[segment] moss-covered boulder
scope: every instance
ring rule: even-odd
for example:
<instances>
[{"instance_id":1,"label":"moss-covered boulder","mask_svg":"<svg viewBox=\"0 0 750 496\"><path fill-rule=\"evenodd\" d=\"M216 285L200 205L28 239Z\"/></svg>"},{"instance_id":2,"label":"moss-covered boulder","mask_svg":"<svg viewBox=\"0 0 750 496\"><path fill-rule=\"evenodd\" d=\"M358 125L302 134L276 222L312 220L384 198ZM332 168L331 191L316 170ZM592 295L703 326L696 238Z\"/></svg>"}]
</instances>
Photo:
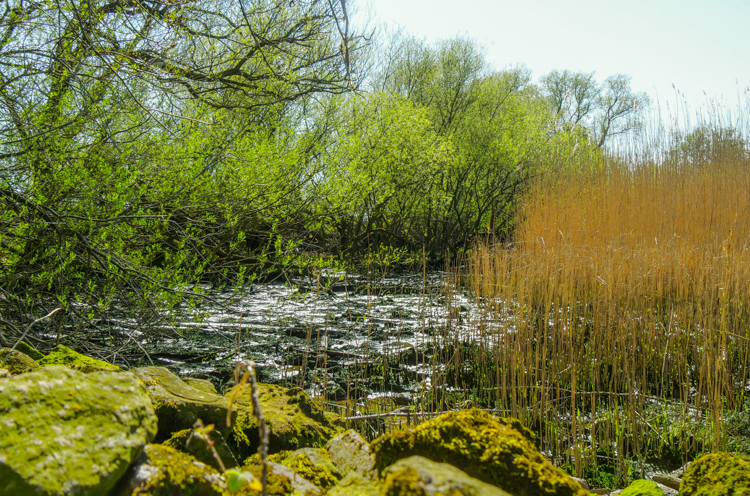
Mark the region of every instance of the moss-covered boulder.
<instances>
[{"instance_id":1,"label":"moss-covered boulder","mask_svg":"<svg viewBox=\"0 0 750 496\"><path fill-rule=\"evenodd\" d=\"M208 446L206 442L192 435L193 429L186 429L175 433L166 441L163 444L171 447L179 451L189 454L199 461L212 467L217 470L222 471L221 464L227 469L233 468L239 466L237 461L226 442L223 436L218 432L214 430L208 433L209 438L216 453L220 459L221 463L215 458L213 450Z\"/></svg>"},{"instance_id":2,"label":"moss-covered boulder","mask_svg":"<svg viewBox=\"0 0 750 496\"><path fill-rule=\"evenodd\" d=\"M197 419L201 419L204 425L214 424L215 428L225 436L228 432L226 420L230 402L224 397L193 388L184 382L176 375L164 367L142 367L132 370L146 386L159 420L156 442L163 442L172 436L175 432L192 428Z\"/></svg>"},{"instance_id":3,"label":"moss-covered boulder","mask_svg":"<svg viewBox=\"0 0 750 496\"><path fill-rule=\"evenodd\" d=\"M85 374L66 367L51 366L6 379L0 379L0 495L42 494L47 495L70 494L105 495L125 472L128 466L138 455L146 443L155 436L157 421L150 400L143 386L132 373L100 372Z\"/></svg>"},{"instance_id":4,"label":"moss-covered boulder","mask_svg":"<svg viewBox=\"0 0 750 496\"><path fill-rule=\"evenodd\" d=\"M159 496L221 496L228 495L224 478L213 468L197 461L191 456L164 445L147 445L132 468L112 493L121 496L134 496L138 495Z\"/></svg>"},{"instance_id":5,"label":"moss-covered boulder","mask_svg":"<svg viewBox=\"0 0 750 496\"><path fill-rule=\"evenodd\" d=\"M684 475L679 491L681 496L735 496L750 495L750 457L746 456L727 453L715 453L702 456L691 463Z\"/></svg>"},{"instance_id":6,"label":"moss-covered boulder","mask_svg":"<svg viewBox=\"0 0 750 496\"><path fill-rule=\"evenodd\" d=\"M632 483L620 493L620 496L664 496L664 492L655 481L637 480Z\"/></svg>"},{"instance_id":7,"label":"moss-covered boulder","mask_svg":"<svg viewBox=\"0 0 750 496\"><path fill-rule=\"evenodd\" d=\"M39 365L43 366L58 365L66 366L80 371L86 373L97 371L121 371L120 367L101 360L95 359L81 354L63 345L57 345L49 354L38 360Z\"/></svg>"},{"instance_id":8,"label":"moss-covered boulder","mask_svg":"<svg viewBox=\"0 0 750 496\"><path fill-rule=\"evenodd\" d=\"M393 431L373 441L371 448L375 457L377 470L382 470L401 459L416 455L441 463L448 463L464 471L470 476L496 486L517 496L535 496L539 494L559 496L582 496L588 493L560 469L553 466L537 451L535 446L526 434L512 427L513 422L502 422L477 408L460 412L450 412L421 424L410 431Z\"/></svg>"},{"instance_id":9,"label":"moss-covered boulder","mask_svg":"<svg viewBox=\"0 0 750 496\"><path fill-rule=\"evenodd\" d=\"M39 364L29 356L17 350L11 352L11 348L0 348L0 367L7 369L12 375L20 374L32 371L39 368Z\"/></svg>"},{"instance_id":10,"label":"moss-covered boulder","mask_svg":"<svg viewBox=\"0 0 750 496\"><path fill-rule=\"evenodd\" d=\"M214 394L218 394L217 390L213 383L208 380L189 377L183 377L182 379L185 383L194 388L208 393Z\"/></svg>"},{"instance_id":11,"label":"moss-covered boulder","mask_svg":"<svg viewBox=\"0 0 750 496\"><path fill-rule=\"evenodd\" d=\"M37 361L44 357L45 355L41 353L33 347L27 343L22 341L16 345L15 350L25 354L32 358L33 360Z\"/></svg>"},{"instance_id":12,"label":"moss-covered boulder","mask_svg":"<svg viewBox=\"0 0 750 496\"><path fill-rule=\"evenodd\" d=\"M375 467L375 460L371 452L369 444L356 432L350 429L332 439L327 443L326 448L332 461L341 472L345 474L353 471L368 479L374 479L378 476Z\"/></svg>"},{"instance_id":13,"label":"moss-covered boulder","mask_svg":"<svg viewBox=\"0 0 750 496\"><path fill-rule=\"evenodd\" d=\"M343 475L333 463L327 451L322 448L302 448L288 454L283 460L279 460L278 462L291 469L296 473L313 484L323 489L329 489L337 484Z\"/></svg>"},{"instance_id":14,"label":"moss-covered boulder","mask_svg":"<svg viewBox=\"0 0 750 496\"><path fill-rule=\"evenodd\" d=\"M342 431L342 423L337 415L325 411L301 389L288 389L273 385L259 384L259 399L264 418L270 432L269 453L285 450L294 450L305 447L321 446ZM229 443L242 458L250 456L258 451L259 443L259 436L256 418L253 414L253 408L251 400L251 388L245 385L236 398L233 408L237 410L237 419L233 426ZM225 398L231 398L237 386L226 393Z\"/></svg>"},{"instance_id":15,"label":"moss-covered boulder","mask_svg":"<svg viewBox=\"0 0 750 496\"><path fill-rule=\"evenodd\" d=\"M380 496L380 490L372 481L356 472L350 472L335 486L326 493L326 496Z\"/></svg>"},{"instance_id":16,"label":"moss-covered boulder","mask_svg":"<svg viewBox=\"0 0 750 496\"><path fill-rule=\"evenodd\" d=\"M414 456L400 460L385 470L385 479L382 489L382 496L510 496L507 492L470 476L457 468L448 464L437 463L421 456Z\"/></svg>"}]
</instances>

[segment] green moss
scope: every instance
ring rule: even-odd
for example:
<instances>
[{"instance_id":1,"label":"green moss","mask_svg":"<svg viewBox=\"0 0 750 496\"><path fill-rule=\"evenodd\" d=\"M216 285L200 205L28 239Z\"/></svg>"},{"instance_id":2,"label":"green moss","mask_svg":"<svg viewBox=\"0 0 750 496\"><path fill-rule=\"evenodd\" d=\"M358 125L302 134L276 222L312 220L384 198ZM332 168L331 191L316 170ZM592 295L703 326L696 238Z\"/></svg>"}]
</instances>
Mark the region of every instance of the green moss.
<instances>
[{"instance_id":1,"label":"green moss","mask_svg":"<svg viewBox=\"0 0 750 496\"><path fill-rule=\"evenodd\" d=\"M25 354L32 358L33 360L37 361L44 357L45 355L41 353L31 346L22 340L21 342L17 344L15 350Z\"/></svg>"},{"instance_id":2,"label":"green moss","mask_svg":"<svg viewBox=\"0 0 750 496\"><path fill-rule=\"evenodd\" d=\"M394 431L373 441L371 447L376 460L376 468L381 471L398 460L415 455L422 456L437 462L450 464L464 471L470 476L511 492L516 496L535 496L539 494L560 496L585 495L585 491L563 471L553 466L538 452L526 433L522 433L512 427L513 421L500 422L487 413L476 409L459 412L451 412L421 424L411 431Z\"/></svg>"},{"instance_id":3,"label":"green moss","mask_svg":"<svg viewBox=\"0 0 750 496\"><path fill-rule=\"evenodd\" d=\"M164 445L147 445L144 451L147 458L146 463L156 470L149 470L150 476L141 482L129 495L168 496L176 495L185 496L204 496L229 494L221 485L222 480L218 472L205 464L200 464L191 456Z\"/></svg>"},{"instance_id":4,"label":"green moss","mask_svg":"<svg viewBox=\"0 0 750 496\"><path fill-rule=\"evenodd\" d=\"M218 394L218 393L214 384L207 380L189 377L182 378L183 382L196 389L212 394Z\"/></svg>"},{"instance_id":5,"label":"green moss","mask_svg":"<svg viewBox=\"0 0 750 496\"><path fill-rule=\"evenodd\" d=\"M326 493L327 496L380 496L380 489L375 485L369 479L365 479L362 475L356 472L350 472L335 486Z\"/></svg>"},{"instance_id":6,"label":"green moss","mask_svg":"<svg viewBox=\"0 0 750 496\"><path fill-rule=\"evenodd\" d=\"M273 385L259 384L260 393L259 397L264 418L270 432L269 453L285 450L294 450L305 447L316 447L324 445L328 440L342 431L342 423L339 417L324 410L302 390L297 388L287 389ZM231 443L239 455L246 458L257 452L259 441L257 421L253 413L250 387L245 386L237 397L233 406L237 413L237 419L232 428ZM235 390L233 387L224 397L230 398Z\"/></svg>"},{"instance_id":7,"label":"green moss","mask_svg":"<svg viewBox=\"0 0 750 496\"><path fill-rule=\"evenodd\" d=\"M291 480L285 476L280 474L271 473L268 474L267 485L267 492L268 496L287 496L293 494L293 490ZM245 463L241 469L251 472L256 479L261 480L262 474L262 469L261 465L253 463ZM236 496L257 496L263 493L259 491L254 491L247 487L234 494Z\"/></svg>"},{"instance_id":8,"label":"green moss","mask_svg":"<svg viewBox=\"0 0 750 496\"><path fill-rule=\"evenodd\" d=\"M702 456L691 463L683 478L680 488L680 496L731 496L750 495L750 457L746 456L727 453L715 453Z\"/></svg>"},{"instance_id":9,"label":"green moss","mask_svg":"<svg viewBox=\"0 0 750 496\"><path fill-rule=\"evenodd\" d=\"M637 480L630 484L619 496L664 496L663 490L659 488L658 484L656 482L645 480Z\"/></svg>"},{"instance_id":10,"label":"green moss","mask_svg":"<svg viewBox=\"0 0 750 496\"><path fill-rule=\"evenodd\" d=\"M12 375L16 375L35 370L39 368L39 364L27 355L15 349L11 354L10 348L2 348L0 351L0 367L7 369Z\"/></svg>"},{"instance_id":11,"label":"green moss","mask_svg":"<svg viewBox=\"0 0 750 496\"><path fill-rule=\"evenodd\" d=\"M0 381L0 494L78 494L105 495L155 434L157 420L150 401L140 382L131 373L98 372L87 375L63 366L50 366Z\"/></svg>"},{"instance_id":12,"label":"green moss","mask_svg":"<svg viewBox=\"0 0 750 496\"><path fill-rule=\"evenodd\" d=\"M57 345L49 354L38 361L41 366L58 365L63 365L80 371L85 373L102 370L117 371L122 370L117 366L104 361L85 356L63 345Z\"/></svg>"},{"instance_id":13,"label":"green moss","mask_svg":"<svg viewBox=\"0 0 750 496\"><path fill-rule=\"evenodd\" d=\"M327 451L321 448L304 448L291 453L285 460L278 462L293 470L302 477L315 485L324 489L328 489L336 485L343 476L334 465Z\"/></svg>"},{"instance_id":14,"label":"green moss","mask_svg":"<svg viewBox=\"0 0 750 496\"><path fill-rule=\"evenodd\" d=\"M191 437L193 433L193 429L186 429L173 433L172 437L163 443L165 445L192 456L201 462L211 466L221 472L221 465L206 442L195 437ZM208 435L225 469L235 468L239 465L224 439L218 431L212 430Z\"/></svg>"}]
</instances>

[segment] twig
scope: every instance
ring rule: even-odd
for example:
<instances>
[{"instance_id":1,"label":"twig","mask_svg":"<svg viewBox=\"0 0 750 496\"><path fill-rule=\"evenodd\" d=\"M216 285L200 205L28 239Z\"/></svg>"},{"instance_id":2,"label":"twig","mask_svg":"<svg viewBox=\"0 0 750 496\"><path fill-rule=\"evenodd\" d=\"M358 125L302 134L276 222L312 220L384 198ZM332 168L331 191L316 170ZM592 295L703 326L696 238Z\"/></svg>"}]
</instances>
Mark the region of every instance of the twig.
<instances>
[{"instance_id":1,"label":"twig","mask_svg":"<svg viewBox=\"0 0 750 496\"><path fill-rule=\"evenodd\" d=\"M62 309L62 307L58 307L43 317L37 319L32 322L28 325L24 331L21 336L13 346L3 360L3 367L8 358L16 348L23 340L30 329L35 324L50 317Z\"/></svg>"}]
</instances>

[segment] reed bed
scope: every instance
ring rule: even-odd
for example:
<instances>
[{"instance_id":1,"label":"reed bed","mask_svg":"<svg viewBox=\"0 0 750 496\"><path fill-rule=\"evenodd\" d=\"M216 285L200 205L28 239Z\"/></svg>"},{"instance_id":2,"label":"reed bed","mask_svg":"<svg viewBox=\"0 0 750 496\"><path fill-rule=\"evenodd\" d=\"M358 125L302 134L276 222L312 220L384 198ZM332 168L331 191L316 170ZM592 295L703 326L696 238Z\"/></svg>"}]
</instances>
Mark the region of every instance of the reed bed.
<instances>
[{"instance_id":1,"label":"reed bed","mask_svg":"<svg viewBox=\"0 0 750 496\"><path fill-rule=\"evenodd\" d=\"M657 460L686 458L702 451L721 449L724 445L723 419L730 413L750 408L750 162L744 153L713 153L697 161L675 156L656 163L601 157L537 182L524 200L515 241L509 244L479 243L466 263L470 289L481 299L484 312L477 326L481 345L469 360L478 371L474 387L480 402L509 412L542 432L542 449L576 472L589 475L603 464L613 467L618 477L625 478L633 468Z\"/></svg>"}]
</instances>

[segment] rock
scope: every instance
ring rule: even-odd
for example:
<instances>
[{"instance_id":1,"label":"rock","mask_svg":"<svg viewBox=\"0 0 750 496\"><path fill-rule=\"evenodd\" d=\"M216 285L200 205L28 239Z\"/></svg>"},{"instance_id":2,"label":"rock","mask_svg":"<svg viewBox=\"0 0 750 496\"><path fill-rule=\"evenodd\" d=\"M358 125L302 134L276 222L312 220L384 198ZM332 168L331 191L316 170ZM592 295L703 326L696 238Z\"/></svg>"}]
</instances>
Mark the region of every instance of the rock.
<instances>
[{"instance_id":1,"label":"rock","mask_svg":"<svg viewBox=\"0 0 750 496\"><path fill-rule=\"evenodd\" d=\"M225 479L213 468L198 461L189 455L163 445L147 445L133 467L128 472L112 494L120 496L142 495L157 496L224 496L226 487Z\"/></svg>"},{"instance_id":2,"label":"rock","mask_svg":"<svg viewBox=\"0 0 750 496\"><path fill-rule=\"evenodd\" d=\"M326 493L326 496L379 496L381 491L368 479L356 472L350 472L335 486Z\"/></svg>"},{"instance_id":3,"label":"rock","mask_svg":"<svg viewBox=\"0 0 750 496\"><path fill-rule=\"evenodd\" d=\"M10 348L0 348L0 367L8 370L11 375L16 375L21 374L35 370L39 368L39 364L27 355L17 350L12 351L11 353Z\"/></svg>"},{"instance_id":4,"label":"rock","mask_svg":"<svg viewBox=\"0 0 750 496\"><path fill-rule=\"evenodd\" d=\"M7 379L0 379L0 495L43 494L51 495L70 494L105 495L125 472L127 468L156 433L157 419L146 391L134 375L126 372L95 372L88 375L66 367L50 366Z\"/></svg>"},{"instance_id":5,"label":"rock","mask_svg":"<svg viewBox=\"0 0 750 496\"><path fill-rule=\"evenodd\" d=\"M400 459L415 455L419 455L440 463L448 463L464 471L470 476L510 492L515 496L534 496L538 494L561 496L584 496L586 492L562 470L551 465L537 450L526 434L512 427L512 422L501 422L482 410L472 409L459 412L449 412L419 425L411 431L393 431L373 441L371 448L376 460L376 469L381 470Z\"/></svg>"},{"instance_id":6,"label":"rock","mask_svg":"<svg viewBox=\"0 0 750 496\"><path fill-rule=\"evenodd\" d=\"M332 461L341 472L345 474L353 471L368 479L374 479L378 476L375 467L375 459L371 452L369 444L356 432L350 429L332 439L327 443L326 448Z\"/></svg>"},{"instance_id":7,"label":"rock","mask_svg":"<svg viewBox=\"0 0 750 496\"><path fill-rule=\"evenodd\" d=\"M31 346L25 342L21 340L16 346L15 350L25 354L34 360L37 361L45 356L45 355L41 353Z\"/></svg>"},{"instance_id":8,"label":"rock","mask_svg":"<svg viewBox=\"0 0 750 496\"><path fill-rule=\"evenodd\" d=\"M302 496L312 496L320 494L322 490L289 468L274 462L269 462L268 465L270 474L277 477L282 476L286 478L290 481L292 490L298 492Z\"/></svg>"},{"instance_id":9,"label":"rock","mask_svg":"<svg viewBox=\"0 0 750 496\"><path fill-rule=\"evenodd\" d=\"M9 370L5 368L0 368L0 378L7 378L12 377L12 376Z\"/></svg>"},{"instance_id":10,"label":"rock","mask_svg":"<svg viewBox=\"0 0 750 496\"><path fill-rule=\"evenodd\" d=\"M661 490L656 482L645 480L636 480L621 492L620 491L620 496L664 496L664 492Z\"/></svg>"},{"instance_id":11,"label":"rock","mask_svg":"<svg viewBox=\"0 0 750 496\"><path fill-rule=\"evenodd\" d=\"M652 477L653 481L670 488L675 490L679 490L680 485L682 481L680 478L667 474L654 474Z\"/></svg>"},{"instance_id":12,"label":"rock","mask_svg":"<svg viewBox=\"0 0 750 496\"><path fill-rule=\"evenodd\" d=\"M591 488L590 487L586 480L581 478L573 477L570 478L572 479L576 482L584 489L588 490Z\"/></svg>"},{"instance_id":13,"label":"rock","mask_svg":"<svg viewBox=\"0 0 750 496\"><path fill-rule=\"evenodd\" d=\"M288 455L284 460L279 462L307 480L313 484L323 489L328 489L336 485L343 476L333 463L327 451L321 448L301 448Z\"/></svg>"},{"instance_id":14,"label":"rock","mask_svg":"<svg viewBox=\"0 0 750 496\"><path fill-rule=\"evenodd\" d=\"M183 382L196 389L209 393L214 394L218 394L217 390L213 383L208 380L189 377L182 378Z\"/></svg>"},{"instance_id":15,"label":"rock","mask_svg":"<svg viewBox=\"0 0 750 496\"><path fill-rule=\"evenodd\" d=\"M216 430L226 437L229 430L226 424L226 419L229 406L229 402L226 398L193 388L167 369L162 367L143 367L132 370L145 384L159 420L159 428L155 442L162 442L169 438L175 432L192 428L197 419L201 419L205 425L214 424Z\"/></svg>"},{"instance_id":16,"label":"rock","mask_svg":"<svg viewBox=\"0 0 750 496\"><path fill-rule=\"evenodd\" d=\"M715 453L702 456L693 461L685 473L679 490L681 496L729 496L750 495L750 457L746 456L727 453Z\"/></svg>"},{"instance_id":17,"label":"rock","mask_svg":"<svg viewBox=\"0 0 750 496\"><path fill-rule=\"evenodd\" d=\"M273 385L259 384L260 393L259 398L264 419L270 431L269 453L321 445L342 431L340 418L336 415L325 411L303 391L297 388L287 389ZM250 386L245 386L237 397L233 406L237 411L237 420L233 426L229 444L241 458L247 457L257 452L259 445L259 437L257 421L253 413ZM226 393L225 398L230 398L236 387Z\"/></svg>"},{"instance_id":18,"label":"rock","mask_svg":"<svg viewBox=\"0 0 750 496\"><path fill-rule=\"evenodd\" d=\"M494 486L471 477L457 468L448 464L434 462L421 456L413 456L398 461L384 470L386 475L381 494L388 495L421 496L438 495L467 496L510 496L508 493Z\"/></svg>"},{"instance_id":19,"label":"rock","mask_svg":"<svg viewBox=\"0 0 750 496\"><path fill-rule=\"evenodd\" d=\"M185 453L189 454L199 461L214 468L222 473L222 466L215 457L213 452L204 441L194 437L190 438L193 432L191 428L174 433L171 438L164 442L163 444ZM225 469L235 468L239 466L237 461L226 442L223 436L214 429L208 435Z\"/></svg>"},{"instance_id":20,"label":"rock","mask_svg":"<svg viewBox=\"0 0 750 496\"><path fill-rule=\"evenodd\" d=\"M38 360L39 365L43 366L58 365L63 365L80 371L86 373L103 370L110 371L121 371L120 367L104 361L85 356L63 345L57 345L49 354Z\"/></svg>"}]
</instances>

